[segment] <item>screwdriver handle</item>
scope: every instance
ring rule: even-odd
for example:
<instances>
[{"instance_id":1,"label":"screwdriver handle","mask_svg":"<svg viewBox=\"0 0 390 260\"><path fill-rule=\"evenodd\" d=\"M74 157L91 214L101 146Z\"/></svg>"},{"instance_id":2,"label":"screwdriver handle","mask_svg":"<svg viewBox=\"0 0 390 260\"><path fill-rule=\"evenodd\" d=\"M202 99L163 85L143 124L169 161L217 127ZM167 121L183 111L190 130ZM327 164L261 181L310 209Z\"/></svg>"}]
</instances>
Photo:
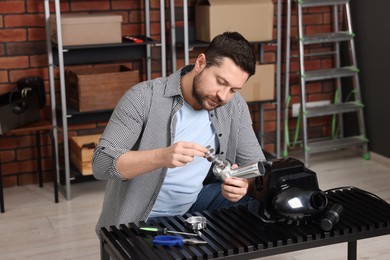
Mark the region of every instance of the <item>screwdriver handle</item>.
<instances>
[{"instance_id":1,"label":"screwdriver handle","mask_svg":"<svg viewBox=\"0 0 390 260\"><path fill-rule=\"evenodd\" d=\"M140 227L139 229L143 231L151 232L155 232L166 235L167 233L167 228L155 227Z\"/></svg>"}]
</instances>

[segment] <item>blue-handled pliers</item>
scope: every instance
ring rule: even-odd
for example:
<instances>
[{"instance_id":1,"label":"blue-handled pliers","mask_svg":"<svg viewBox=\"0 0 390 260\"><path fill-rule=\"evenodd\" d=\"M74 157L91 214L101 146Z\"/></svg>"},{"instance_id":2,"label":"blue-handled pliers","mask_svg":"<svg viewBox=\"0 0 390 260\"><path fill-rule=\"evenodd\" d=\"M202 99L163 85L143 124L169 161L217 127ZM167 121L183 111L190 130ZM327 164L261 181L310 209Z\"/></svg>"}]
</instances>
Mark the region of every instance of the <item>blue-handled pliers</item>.
<instances>
[{"instance_id":1,"label":"blue-handled pliers","mask_svg":"<svg viewBox=\"0 0 390 260\"><path fill-rule=\"evenodd\" d=\"M155 236L152 242L153 242L153 245L172 246L182 246L185 244L204 244L208 243L205 241L194 239L184 239L183 237L177 236L161 235L159 236Z\"/></svg>"}]
</instances>

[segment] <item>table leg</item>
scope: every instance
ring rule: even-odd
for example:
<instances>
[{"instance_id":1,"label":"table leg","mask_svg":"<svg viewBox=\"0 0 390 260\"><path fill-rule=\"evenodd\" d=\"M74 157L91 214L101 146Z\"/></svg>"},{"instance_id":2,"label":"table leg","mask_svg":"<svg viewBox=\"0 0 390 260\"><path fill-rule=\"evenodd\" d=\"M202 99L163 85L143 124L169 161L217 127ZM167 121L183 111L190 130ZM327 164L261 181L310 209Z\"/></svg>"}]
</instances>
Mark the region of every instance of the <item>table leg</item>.
<instances>
[{"instance_id":1,"label":"table leg","mask_svg":"<svg viewBox=\"0 0 390 260\"><path fill-rule=\"evenodd\" d=\"M52 154L53 179L53 183L54 199L55 203L58 203L59 201L58 189L57 170L56 154L55 147L55 141L54 136L52 131L49 131L48 134L49 138L50 138Z\"/></svg>"},{"instance_id":2,"label":"table leg","mask_svg":"<svg viewBox=\"0 0 390 260\"><path fill-rule=\"evenodd\" d=\"M348 260L356 260L357 258L357 241L355 240L353 241L349 241L348 244Z\"/></svg>"},{"instance_id":3,"label":"table leg","mask_svg":"<svg viewBox=\"0 0 390 260\"><path fill-rule=\"evenodd\" d=\"M3 181L1 166L2 166L1 163L1 155L0 158L0 212L3 213L5 212L4 200L3 185ZM0 137L1 139L1 134Z\"/></svg>"},{"instance_id":4,"label":"table leg","mask_svg":"<svg viewBox=\"0 0 390 260\"><path fill-rule=\"evenodd\" d=\"M109 255L105 249L104 244L105 246L105 242L104 242L102 237L100 237L100 250L101 260L110 260L110 256Z\"/></svg>"},{"instance_id":5,"label":"table leg","mask_svg":"<svg viewBox=\"0 0 390 260\"><path fill-rule=\"evenodd\" d=\"M41 144L40 131L36 131L36 140L37 158L37 168L39 184L39 187L43 187L43 181L42 164L41 146Z\"/></svg>"},{"instance_id":6,"label":"table leg","mask_svg":"<svg viewBox=\"0 0 390 260\"><path fill-rule=\"evenodd\" d=\"M1 161L0 163L0 204L1 210L0 208L1 213L4 213L5 212L4 201L3 186L2 174L1 169Z\"/></svg>"}]
</instances>

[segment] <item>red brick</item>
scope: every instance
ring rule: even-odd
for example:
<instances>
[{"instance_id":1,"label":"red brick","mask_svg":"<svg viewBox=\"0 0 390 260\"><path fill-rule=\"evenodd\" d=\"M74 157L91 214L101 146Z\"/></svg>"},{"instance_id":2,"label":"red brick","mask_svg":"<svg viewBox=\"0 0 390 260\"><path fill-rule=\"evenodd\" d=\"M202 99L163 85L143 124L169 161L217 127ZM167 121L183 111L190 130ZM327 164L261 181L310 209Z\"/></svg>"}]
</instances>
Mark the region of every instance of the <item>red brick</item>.
<instances>
[{"instance_id":1,"label":"red brick","mask_svg":"<svg viewBox=\"0 0 390 260\"><path fill-rule=\"evenodd\" d=\"M18 177L19 181L19 185L30 185L36 183L37 183L38 176L36 172L35 171L33 172L30 171L30 172L22 174L21 173Z\"/></svg>"},{"instance_id":2,"label":"red brick","mask_svg":"<svg viewBox=\"0 0 390 260\"><path fill-rule=\"evenodd\" d=\"M1 30L0 31L0 41L3 42L18 42L25 41L27 38L26 33L26 29L3 29Z\"/></svg>"},{"instance_id":3,"label":"red brick","mask_svg":"<svg viewBox=\"0 0 390 260\"><path fill-rule=\"evenodd\" d=\"M141 8L141 4L142 2L138 0L112 0L111 2L111 6L113 10L120 10L124 9L129 10L139 9Z\"/></svg>"},{"instance_id":4,"label":"red brick","mask_svg":"<svg viewBox=\"0 0 390 260\"><path fill-rule=\"evenodd\" d=\"M142 22L144 18L143 11L135 10L133 10L129 12L129 17L128 19L129 23L140 23Z\"/></svg>"},{"instance_id":5,"label":"red brick","mask_svg":"<svg viewBox=\"0 0 390 260\"><path fill-rule=\"evenodd\" d=\"M44 13L44 1L26 1L26 4L27 8L26 8L28 13Z\"/></svg>"},{"instance_id":6,"label":"red brick","mask_svg":"<svg viewBox=\"0 0 390 260\"><path fill-rule=\"evenodd\" d=\"M45 28L29 28L28 31L28 40L31 41L41 41L46 40L46 32Z\"/></svg>"},{"instance_id":7,"label":"red brick","mask_svg":"<svg viewBox=\"0 0 390 260\"><path fill-rule=\"evenodd\" d=\"M36 68L32 69L16 70L10 70L10 78L11 82L15 82L19 79L26 76L36 76L41 77L45 79L47 78L47 70L44 68Z\"/></svg>"},{"instance_id":8,"label":"red brick","mask_svg":"<svg viewBox=\"0 0 390 260\"><path fill-rule=\"evenodd\" d=\"M13 90L14 89L16 84L8 83L2 83L4 84L0 84L0 95L3 94L7 93ZM1 75L1 71L0 70L0 75ZM1 80L1 76L0 77Z\"/></svg>"},{"instance_id":9,"label":"red brick","mask_svg":"<svg viewBox=\"0 0 390 260\"><path fill-rule=\"evenodd\" d=\"M151 0L150 3L150 8L153 9L160 9L160 1L158 0Z\"/></svg>"},{"instance_id":10,"label":"red brick","mask_svg":"<svg viewBox=\"0 0 390 260\"><path fill-rule=\"evenodd\" d=\"M304 16L302 20L303 20L303 24L308 25L314 25L323 24L323 14L308 14Z\"/></svg>"},{"instance_id":11,"label":"red brick","mask_svg":"<svg viewBox=\"0 0 390 260\"><path fill-rule=\"evenodd\" d=\"M14 161L16 158L15 150L0 150L0 153L1 163L6 163L12 161ZM2 148L4 148L3 146Z\"/></svg>"},{"instance_id":12,"label":"red brick","mask_svg":"<svg viewBox=\"0 0 390 260\"><path fill-rule=\"evenodd\" d=\"M19 68L26 68L29 66L28 57L29 56L16 56L14 57L4 57L1 59L0 60L0 69L7 69L14 68L12 69Z\"/></svg>"},{"instance_id":13,"label":"red brick","mask_svg":"<svg viewBox=\"0 0 390 260\"><path fill-rule=\"evenodd\" d=\"M5 83L9 82L8 73L8 71L2 70L0 70L0 83Z\"/></svg>"},{"instance_id":14,"label":"red brick","mask_svg":"<svg viewBox=\"0 0 390 260\"><path fill-rule=\"evenodd\" d=\"M3 164L3 169L2 167L3 173L2 171L3 176L6 175L11 174L15 174L23 172L31 172L32 169L36 169L36 161L34 160L30 160L26 161L16 161L11 163Z\"/></svg>"},{"instance_id":15,"label":"red brick","mask_svg":"<svg viewBox=\"0 0 390 260\"><path fill-rule=\"evenodd\" d=\"M5 19L5 26L6 28L15 27L28 27L41 26L41 27L45 26L44 18L44 14L22 14L18 15L9 15L5 16L4 21Z\"/></svg>"},{"instance_id":16,"label":"red brick","mask_svg":"<svg viewBox=\"0 0 390 260\"><path fill-rule=\"evenodd\" d=\"M71 11L75 12L76 11L100 11L107 10L107 12L110 8L110 1L106 0L104 1L71 1Z\"/></svg>"},{"instance_id":17,"label":"red brick","mask_svg":"<svg viewBox=\"0 0 390 260\"><path fill-rule=\"evenodd\" d=\"M314 7L308 8L306 9L307 13L332 13L332 9L333 10L331 6L320 6L318 7Z\"/></svg>"},{"instance_id":18,"label":"red brick","mask_svg":"<svg viewBox=\"0 0 390 260\"><path fill-rule=\"evenodd\" d=\"M47 55L33 55L35 56L30 56L30 63L31 67L41 67L48 66L48 59Z\"/></svg>"},{"instance_id":19,"label":"red brick","mask_svg":"<svg viewBox=\"0 0 390 260\"><path fill-rule=\"evenodd\" d=\"M17 185L17 177L15 176L3 176L3 187L7 188L8 187L12 187ZM3 170L3 167L2 168Z\"/></svg>"},{"instance_id":20,"label":"red brick","mask_svg":"<svg viewBox=\"0 0 390 260\"><path fill-rule=\"evenodd\" d=\"M328 58L330 59L322 59L321 62L321 66L323 69L330 68L334 68L335 66L335 60L333 59Z\"/></svg>"},{"instance_id":21,"label":"red brick","mask_svg":"<svg viewBox=\"0 0 390 260\"><path fill-rule=\"evenodd\" d=\"M5 44L4 43L0 43L0 56L4 56L5 54Z\"/></svg>"},{"instance_id":22,"label":"red brick","mask_svg":"<svg viewBox=\"0 0 390 260\"><path fill-rule=\"evenodd\" d=\"M315 25L311 26L306 26L305 29L306 33L310 35L311 34L325 33L332 32L333 29L331 25Z\"/></svg>"},{"instance_id":23,"label":"red brick","mask_svg":"<svg viewBox=\"0 0 390 260\"><path fill-rule=\"evenodd\" d=\"M160 24L156 23L152 23L151 26L150 31L153 38L153 39L158 40L160 40Z\"/></svg>"},{"instance_id":24,"label":"red brick","mask_svg":"<svg viewBox=\"0 0 390 260\"><path fill-rule=\"evenodd\" d=\"M317 93L319 94L314 94L308 95L307 100L309 102L317 101L326 100L332 101L332 94L328 93Z\"/></svg>"},{"instance_id":25,"label":"red brick","mask_svg":"<svg viewBox=\"0 0 390 260\"><path fill-rule=\"evenodd\" d=\"M315 93L320 93L322 89L322 87L321 82L311 82L307 84L306 85L306 94Z\"/></svg>"},{"instance_id":26,"label":"red brick","mask_svg":"<svg viewBox=\"0 0 390 260\"><path fill-rule=\"evenodd\" d=\"M274 131L276 130L276 126L275 122L271 121L273 122L269 121L264 122L264 125L263 125L265 133L266 132Z\"/></svg>"},{"instance_id":27,"label":"red brick","mask_svg":"<svg viewBox=\"0 0 390 260\"><path fill-rule=\"evenodd\" d=\"M295 96L300 95L300 90L301 88L299 84L290 84L290 96Z\"/></svg>"},{"instance_id":28,"label":"red brick","mask_svg":"<svg viewBox=\"0 0 390 260\"><path fill-rule=\"evenodd\" d=\"M42 54L46 53L46 42L44 41L38 41L34 42L25 42L11 43L7 44L7 54L11 56L24 55L31 55Z\"/></svg>"},{"instance_id":29,"label":"red brick","mask_svg":"<svg viewBox=\"0 0 390 260\"><path fill-rule=\"evenodd\" d=\"M313 60L305 62L305 70L307 71L312 70L316 70L321 69L321 62L318 60Z\"/></svg>"},{"instance_id":30,"label":"red brick","mask_svg":"<svg viewBox=\"0 0 390 260\"><path fill-rule=\"evenodd\" d=\"M143 32L140 25L138 24L127 24L122 26L122 35L134 35L143 34Z\"/></svg>"},{"instance_id":31,"label":"red brick","mask_svg":"<svg viewBox=\"0 0 390 260\"><path fill-rule=\"evenodd\" d=\"M320 127L325 125L329 125L331 124L332 116L321 116L323 117L318 117L310 118L309 125L312 126L320 126Z\"/></svg>"},{"instance_id":32,"label":"red brick","mask_svg":"<svg viewBox=\"0 0 390 260\"><path fill-rule=\"evenodd\" d=\"M36 159L36 149L35 147L33 148L20 148L16 150L16 156L17 160L22 160L20 161Z\"/></svg>"},{"instance_id":33,"label":"red brick","mask_svg":"<svg viewBox=\"0 0 390 260\"><path fill-rule=\"evenodd\" d=\"M269 121L277 120L276 119L276 113L273 109L273 111L265 111L264 114L264 120Z\"/></svg>"},{"instance_id":34,"label":"red brick","mask_svg":"<svg viewBox=\"0 0 390 260\"><path fill-rule=\"evenodd\" d=\"M1 1L0 4L0 14L8 14L17 13L21 13L25 12L25 1L23 0L15 0L11 1Z\"/></svg>"}]
</instances>

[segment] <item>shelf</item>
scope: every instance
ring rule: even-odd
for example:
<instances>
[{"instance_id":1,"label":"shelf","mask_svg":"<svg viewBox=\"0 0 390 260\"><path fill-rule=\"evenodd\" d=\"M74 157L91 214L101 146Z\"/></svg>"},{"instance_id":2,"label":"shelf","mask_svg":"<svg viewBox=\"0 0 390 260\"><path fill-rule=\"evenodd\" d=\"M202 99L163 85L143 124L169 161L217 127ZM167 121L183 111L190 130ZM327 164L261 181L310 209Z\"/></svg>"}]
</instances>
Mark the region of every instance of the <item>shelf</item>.
<instances>
[{"instance_id":1,"label":"shelf","mask_svg":"<svg viewBox=\"0 0 390 260\"><path fill-rule=\"evenodd\" d=\"M101 110L86 112L80 112L72 108L67 107L67 120L68 124L79 124L88 123L99 122L108 121L112 114L113 110ZM57 112L58 126L62 126L62 110L59 108L57 108Z\"/></svg>"},{"instance_id":2,"label":"shelf","mask_svg":"<svg viewBox=\"0 0 390 260\"><path fill-rule=\"evenodd\" d=\"M78 65L90 63L105 63L108 61L112 62L116 62L127 60L138 60L146 58L147 48L148 45L158 45L159 42L149 39L141 43L125 42L114 44L89 45L77 46L64 46L63 51L64 65ZM53 45L52 51L54 63L57 67L59 65L58 58L58 49L57 45Z\"/></svg>"}]
</instances>

